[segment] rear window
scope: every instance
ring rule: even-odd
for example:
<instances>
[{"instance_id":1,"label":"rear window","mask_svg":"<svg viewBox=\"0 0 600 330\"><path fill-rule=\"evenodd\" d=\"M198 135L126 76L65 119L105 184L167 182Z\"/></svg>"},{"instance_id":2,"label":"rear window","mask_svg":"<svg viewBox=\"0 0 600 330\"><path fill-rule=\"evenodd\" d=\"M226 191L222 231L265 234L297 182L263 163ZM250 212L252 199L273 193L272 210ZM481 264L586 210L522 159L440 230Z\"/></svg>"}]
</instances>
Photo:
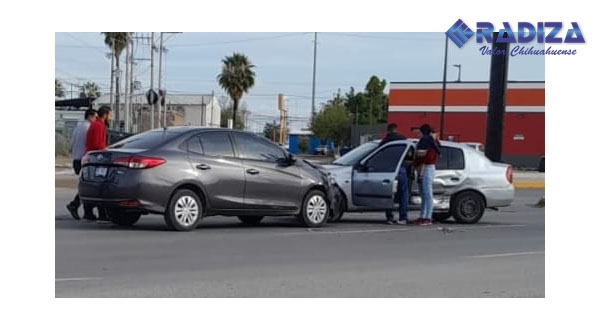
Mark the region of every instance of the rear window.
<instances>
[{"instance_id":1,"label":"rear window","mask_svg":"<svg viewBox=\"0 0 600 330\"><path fill-rule=\"evenodd\" d=\"M436 164L436 169L443 170L461 170L465 168L464 154L462 149L449 147L441 147L441 153L438 157Z\"/></svg>"},{"instance_id":2,"label":"rear window","mask_svg":"<svg viewBox=\"0 0 600 330\"><path fill-rule=\"evenodd\" d=\"M126 139L120 141L108 147L114 149L150 149L155 147L175 136L177 134L163 130L161 131L149 131L134 135Z\"/></svg>"}]
</instances>

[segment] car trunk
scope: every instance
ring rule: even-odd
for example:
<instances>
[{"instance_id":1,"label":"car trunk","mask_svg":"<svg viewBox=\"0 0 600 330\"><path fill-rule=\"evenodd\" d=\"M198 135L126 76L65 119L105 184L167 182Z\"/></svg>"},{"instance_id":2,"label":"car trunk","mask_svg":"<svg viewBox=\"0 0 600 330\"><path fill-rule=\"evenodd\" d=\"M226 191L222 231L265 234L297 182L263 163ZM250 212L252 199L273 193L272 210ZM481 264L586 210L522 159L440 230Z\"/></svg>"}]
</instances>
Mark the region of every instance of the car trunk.
<instances>
[{"instance_id":1,"label":"car trunk","mask_svg":"<svg viewBox=\"0 0 600 330\"><path fill-rule=\"evenodd\" d=\"M84 158L84 164L82 170L81 178L83 181L102 182L110 182L114 180L115 174L119 171L126 171L128 168L128 162L123 161L146 150L140 149L106 149L108 150L89 152Z\"/></svg>"}]
</instances>

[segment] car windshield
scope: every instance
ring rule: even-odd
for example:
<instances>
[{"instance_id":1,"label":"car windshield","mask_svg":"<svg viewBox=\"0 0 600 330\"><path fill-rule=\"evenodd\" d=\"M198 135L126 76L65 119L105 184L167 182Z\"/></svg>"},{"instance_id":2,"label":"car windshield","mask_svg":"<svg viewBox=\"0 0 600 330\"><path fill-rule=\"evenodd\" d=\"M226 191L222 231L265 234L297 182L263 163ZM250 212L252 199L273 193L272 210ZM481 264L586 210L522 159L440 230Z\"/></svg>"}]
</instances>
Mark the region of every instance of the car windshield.
<instances>
[{"instance_id":1,"label":"car windshield","mask_svg":"<svg viewBox=\"0 0 600 330\"><path fill-rule=\"evenodd\" d=\"M163 130L156 130L152 131L149 131L134 135L130 137L120 141L108 147L108 148L113 149L149 149L157 146L168 139L176 135L176 133Z\"/></svg>"},{"instance_id":2,"label":"car windshield","mask_svg":"<svg viewBox=\"0 0 600 330\"><path fill-rule=\"evenodd\" d=\"M376 148L379 144L376 142L368 142L363 144L352 150L336 160L332 164L336 165L345 166L352 166L355 164L366 155Z\"/></svg>"}]
</instances>

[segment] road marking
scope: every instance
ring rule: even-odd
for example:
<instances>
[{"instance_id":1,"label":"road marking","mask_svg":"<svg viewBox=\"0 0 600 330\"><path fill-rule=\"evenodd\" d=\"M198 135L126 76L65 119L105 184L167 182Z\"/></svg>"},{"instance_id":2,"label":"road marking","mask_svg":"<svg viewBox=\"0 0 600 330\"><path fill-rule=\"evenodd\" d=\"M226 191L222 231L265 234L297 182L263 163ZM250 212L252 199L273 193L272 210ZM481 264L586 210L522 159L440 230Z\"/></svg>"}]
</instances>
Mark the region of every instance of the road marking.
<instances>
[{"instance_id":1,"label":"road marking","mask_svg":"<svg viewBox=\"0 0 600 330\"><path fill-rule=\"evenodd\" d=\"M532 255L545 254L545 251L529 251L525 252L508 253L498 254L481 255L471 256L467 256L467 258L489 258L504 257L517 256L528 255Z\"/></svg>"},{"instance_id":2,"label":"road marking","mask_svg":"<svg viewBox=\"0 0 600 330\"><path fill-rule=\"evenodd\" d=\"M397 231L402 232L409 232L422 231L416 228L422 228L422 226L408 226L408 228L388 229L376 229L354 230L327 231L309 230L300 232L296 232L278 233L273 235L282 236L306 235L313 234L353 234L368 233L389 232L393 232ZM455 231L459 232L469 230L483 229L494 228L503 228L526 227L526 225L518 225L491 225L463 226L448 227ZM426 226L423 231L439 231L441 227L437 226Z\"/></svg>"},{"instance_id":3,"label":"road marking","mask_svg":"<svg viewBox=\"0 0 600 330\"><path fill-rule=\"evenodd\" d=\"M59 278L55 279L55 282L59 282L74 281L82 281L95 280L99 280L102 278L98 277L80 277L78 278Z\"/></svg>"},{"instance_id":4,"label":"road marking","mask_svg":"<svg viewBox=\"0 0 600 330\"><path fill-rule=\"evenodd\" d=\"M276 234L279 235L285 236L292 235L296 235L319 234L347 234L366 233L381 232L404 231L409 231L409 229L375 229L371 230L362 230L340 231L320 231L310 230L302 232L293 232Z\"/></svg>"}]
</instances>

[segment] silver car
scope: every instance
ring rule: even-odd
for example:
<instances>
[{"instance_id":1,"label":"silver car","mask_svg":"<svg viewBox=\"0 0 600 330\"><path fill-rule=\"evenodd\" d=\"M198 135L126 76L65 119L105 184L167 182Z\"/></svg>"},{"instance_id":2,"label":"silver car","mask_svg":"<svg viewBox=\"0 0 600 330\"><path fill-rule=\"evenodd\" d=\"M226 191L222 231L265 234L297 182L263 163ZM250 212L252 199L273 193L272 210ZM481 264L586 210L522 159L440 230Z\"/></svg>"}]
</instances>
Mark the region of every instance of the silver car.
<instances>
[{"instance_id":1,"label":"silver car","mask_svg":"<svg viewBox=\"0 0 600 330\"><path fill-rule=\"evenodd\" d=\"M512 169L510 165L492 162L481 153L464 144L441 141L441 154L437 161L434 182L434 219L440 221L447 220L452 217L459 223L477 223L482 217L486 208L495 208L509 206L514 198L514 188L512 182ZM334 220L339 220L345 212L382 211L388 209L398 209L393 197L396 183L395 176L409 150L416 149L417 140L410 139L389 142L379 148L379 141L367 142L341 157L331 164L323 166L335 180L341 191L342 200L338 203L340 207ZM417 181L414 177L410 182L409 210L419 210L421 202Z\"/></svg>"}]
</instances>

